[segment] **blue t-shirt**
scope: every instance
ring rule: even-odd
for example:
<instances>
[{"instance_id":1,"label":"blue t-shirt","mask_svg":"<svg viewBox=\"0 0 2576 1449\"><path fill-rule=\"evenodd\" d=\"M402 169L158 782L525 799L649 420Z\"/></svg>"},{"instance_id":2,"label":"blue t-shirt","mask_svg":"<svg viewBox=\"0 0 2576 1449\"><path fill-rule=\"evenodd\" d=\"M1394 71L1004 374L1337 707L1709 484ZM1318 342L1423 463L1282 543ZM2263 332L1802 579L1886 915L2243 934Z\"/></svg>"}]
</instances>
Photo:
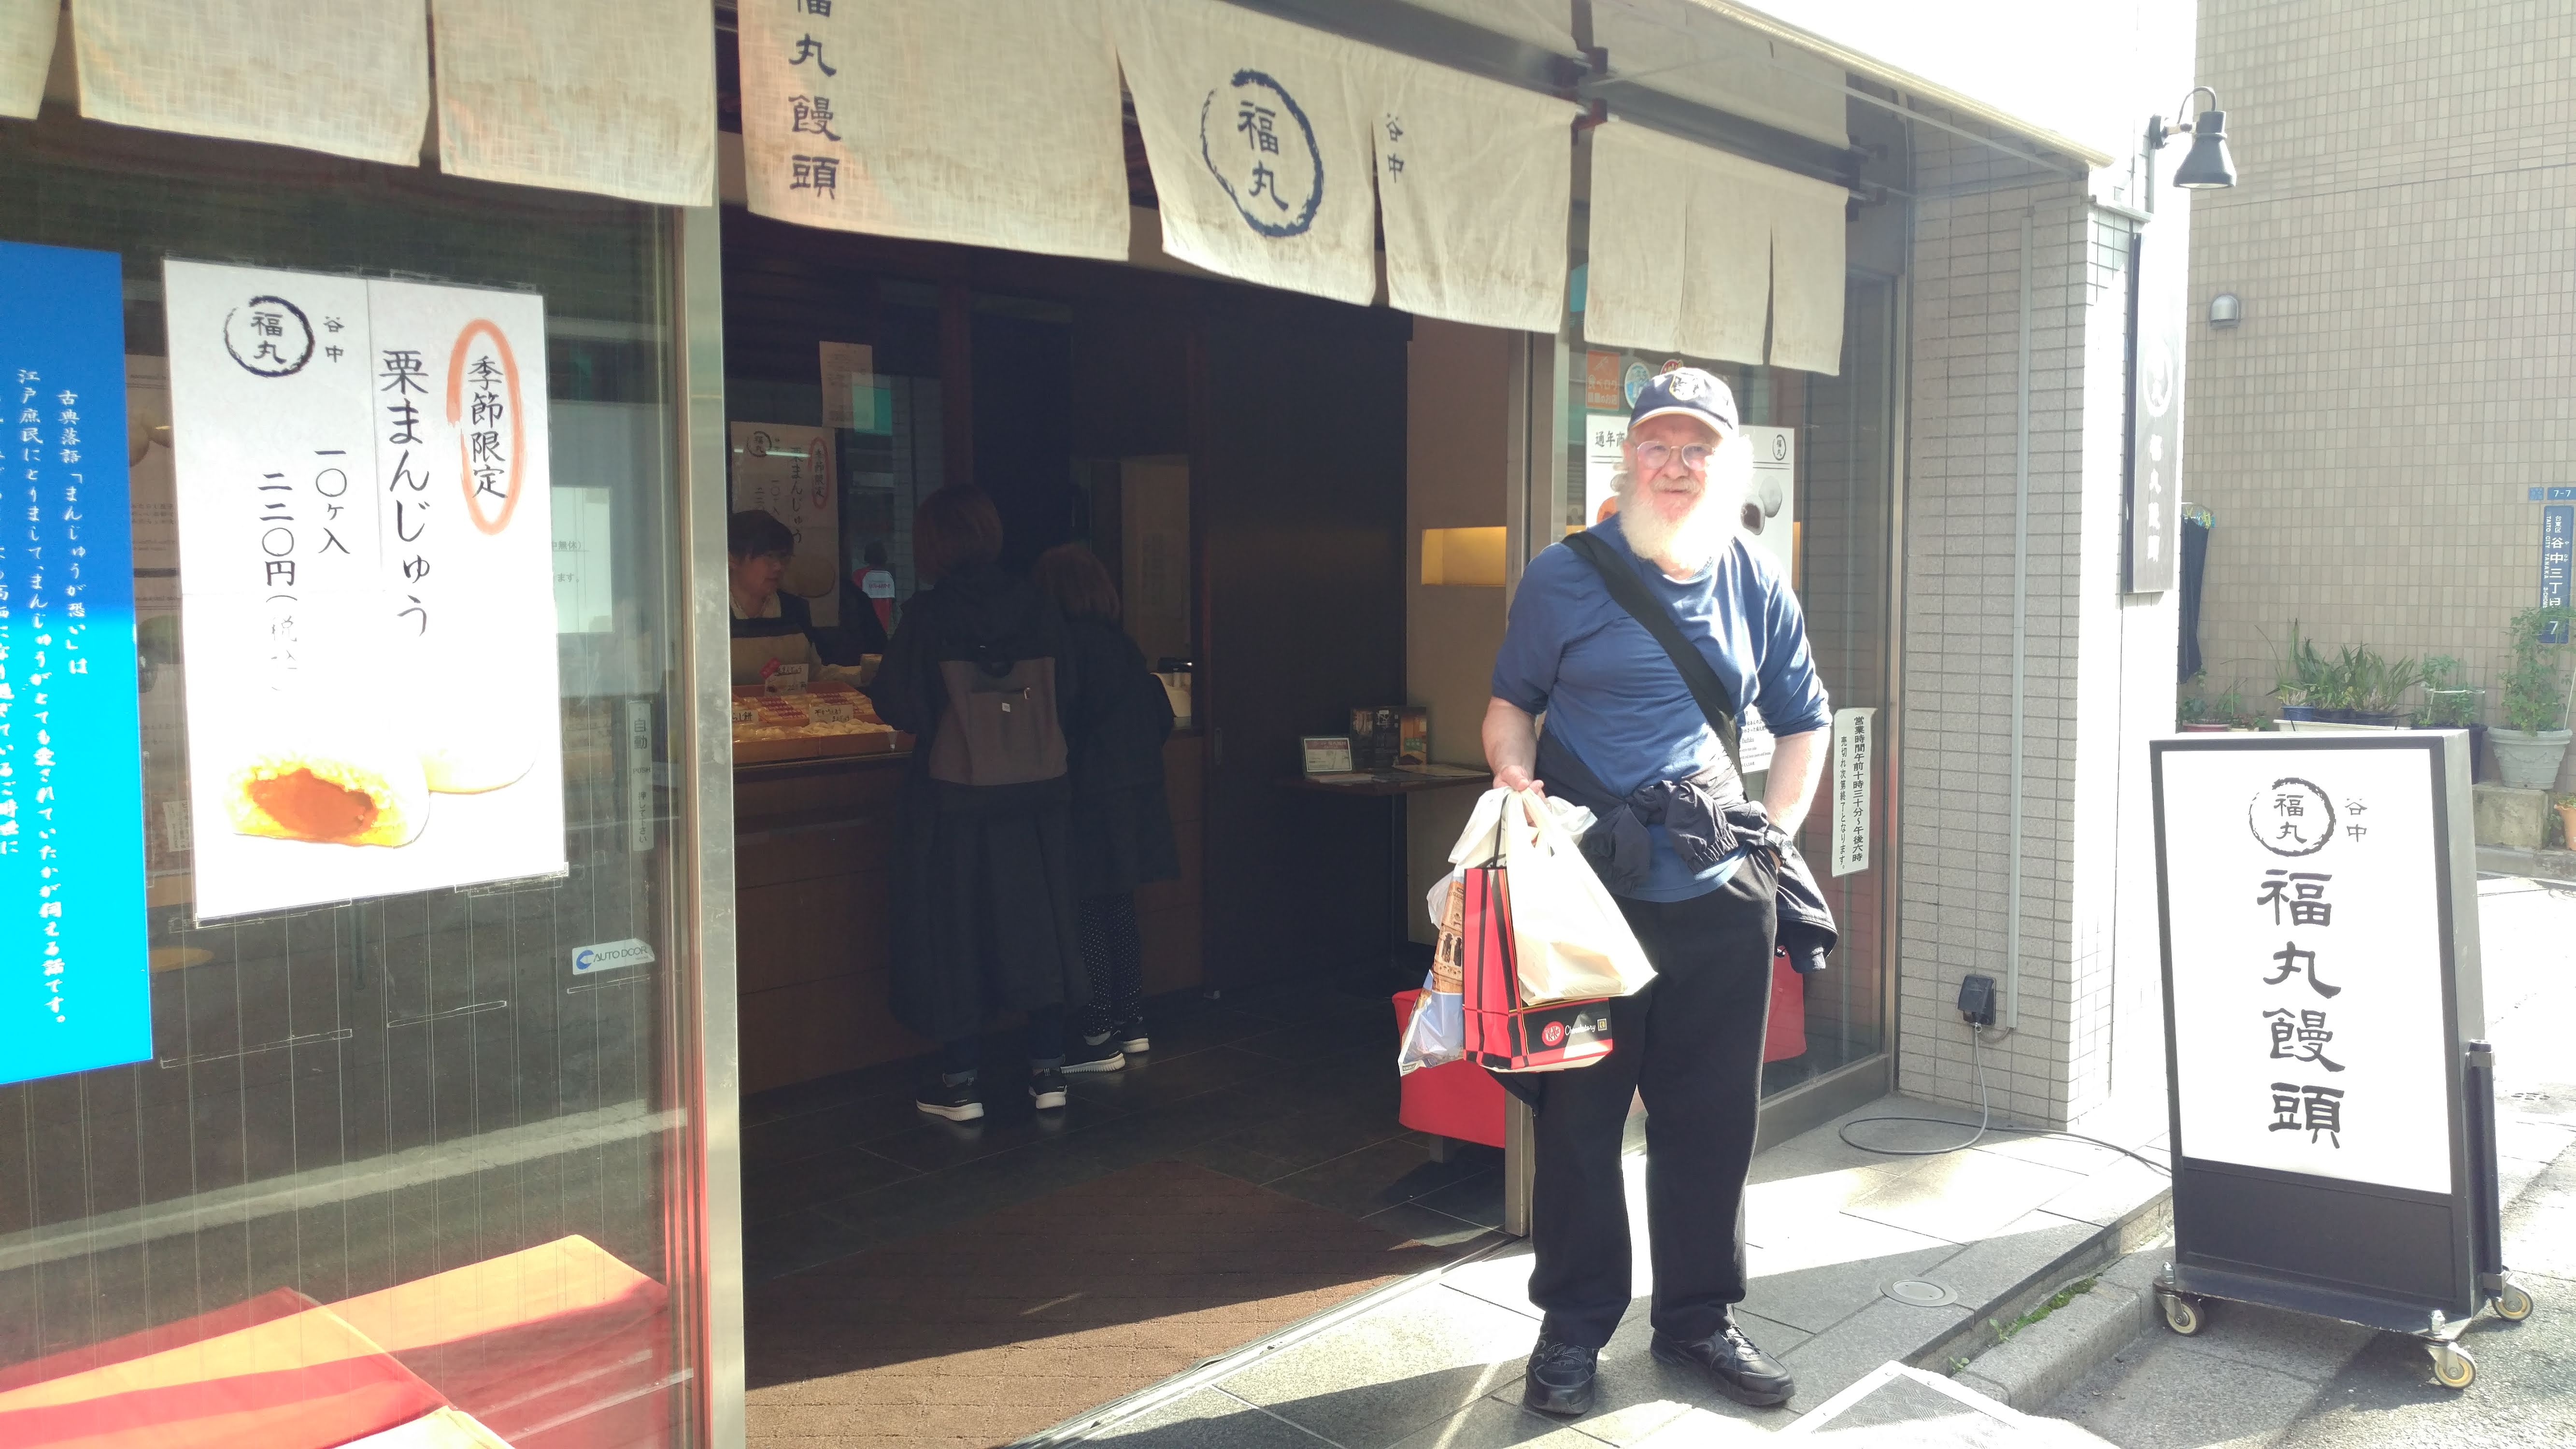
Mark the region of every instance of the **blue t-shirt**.
<instances>
[{"instance_id":1,"label":"blue t-shirt","mask_svg":"<svg viewBox=\"0 0 2576 1449\"><path fill-rule=\"evenodd\" d=\"M1650 782L1686 779L1722 758L1723 748L1676 667L1650 633L1619 606L1590 564L1560 544L1543 550L1524 571L1493 672L1492 695L1533 714L1546 713L1546 730L1611 789L1625 795ZM1737 536L1712 564L1687 580L1674 580L1630 551L1615 515L1590 530L1607 541L1673 610L1741 711L1753 706L1776 736L1803 733L1830 725L1830 702L1813 665L1799 604L1773 561ZM1716 890L1732 875L1740 852L1695 875L1680 861L1662 827L1654 826L1651 876L1632 896L1657 902L1689 899Z\"/></svg>"}]
</instances>

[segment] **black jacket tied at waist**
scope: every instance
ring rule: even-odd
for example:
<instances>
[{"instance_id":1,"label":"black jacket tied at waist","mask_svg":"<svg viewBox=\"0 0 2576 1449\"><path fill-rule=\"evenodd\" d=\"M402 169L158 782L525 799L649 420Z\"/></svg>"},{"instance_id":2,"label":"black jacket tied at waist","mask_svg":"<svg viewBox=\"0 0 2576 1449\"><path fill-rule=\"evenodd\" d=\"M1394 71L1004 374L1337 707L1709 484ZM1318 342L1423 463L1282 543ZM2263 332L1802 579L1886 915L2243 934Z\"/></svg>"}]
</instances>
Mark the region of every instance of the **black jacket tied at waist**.
<instances>
[{"instance_id":1,"label":"black jacket tied at waist","mask_svg":"<svg viewBox=\"0 0 2576 1449\"><path fill-rule=\"evenodd\" d=\"M1587 860L1615 896L1643 887L1650 875L1652 845L1648 826L1662 824L1677 855L1694 872L1706 871L1734 853L1768 854L1776 864L1776 942L1801 974L1822 970L1839 932L1812 873L1793 843L1777 836L1765 806L1747 797L1741 778L1725 759L1686 780L1650 782L1623 798L1617 797L1568 749L1543 732L1534 772L1561 798L1591 811L1597 819L1579 843Z\"/></svg>"}]
</instances>

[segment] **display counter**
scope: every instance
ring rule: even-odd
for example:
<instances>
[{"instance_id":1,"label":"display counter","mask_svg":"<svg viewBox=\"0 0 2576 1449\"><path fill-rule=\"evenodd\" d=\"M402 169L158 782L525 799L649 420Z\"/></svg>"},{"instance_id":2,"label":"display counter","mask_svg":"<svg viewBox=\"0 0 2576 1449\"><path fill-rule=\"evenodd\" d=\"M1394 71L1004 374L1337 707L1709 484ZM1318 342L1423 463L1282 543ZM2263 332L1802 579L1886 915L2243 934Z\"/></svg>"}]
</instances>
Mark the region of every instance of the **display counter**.
<instances>
[{"instance_id":1,"label":"display counter","mask_svg":"<svg viewBox=\"0 0 2576 1449\"><path fill-rule=\"evenodd\" d=\"M737 959L743 1092L750 1093L928 1052L935 1046L897 1025L888 1010L890 895L898 793L910 764L909 737L888 735L884 752L736 762L735 771ZM1181 732L1164 746L1165 775L1183 876L1137 892L1147 994L1193 986L1201 980L1200 878L1204 742L1196 732Z\"/></svg>"}]
</instances>

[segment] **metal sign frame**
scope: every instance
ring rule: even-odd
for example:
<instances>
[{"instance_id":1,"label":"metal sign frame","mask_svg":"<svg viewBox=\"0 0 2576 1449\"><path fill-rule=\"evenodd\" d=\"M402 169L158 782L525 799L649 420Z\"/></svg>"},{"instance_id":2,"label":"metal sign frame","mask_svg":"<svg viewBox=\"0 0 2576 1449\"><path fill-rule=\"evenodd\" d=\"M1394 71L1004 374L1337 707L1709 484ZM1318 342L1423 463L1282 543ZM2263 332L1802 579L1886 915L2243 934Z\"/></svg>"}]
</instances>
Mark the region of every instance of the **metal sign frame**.
<instances>
[{"instance_id":1,"label":"metal sign frame","mask_svg":"<svg viewBox=\"0 0 2576 1449\"><path fill-rule=\"evenodd\" d=\"M2487 1306L2514 1320L2529 1313L2530 1299L2506 1281L2502 1263L2490 1053L2480 1036L2484 1023L2478 935L2468 736L2463 731L2391 731L2362 734L2208 734L2150 741L2175 1231L2171 1262L2157 1286L2169 1325L2183 1334L2199 1332L2208 1300L2247 1301L2425 1338L2441 1383L2465 1388L2475 1364L2455 1343L2461 1329ZM2282 754L2411 752L2422 757L2431 793L2443 1040L2451 1056L2444 1072L2450 1191L2442 1193L2196 1158L2184 1133L2178 1011L2190 1008L2177 993L2168 837L2166 763L2175 754Z\"/></svg>"}]
</instances>

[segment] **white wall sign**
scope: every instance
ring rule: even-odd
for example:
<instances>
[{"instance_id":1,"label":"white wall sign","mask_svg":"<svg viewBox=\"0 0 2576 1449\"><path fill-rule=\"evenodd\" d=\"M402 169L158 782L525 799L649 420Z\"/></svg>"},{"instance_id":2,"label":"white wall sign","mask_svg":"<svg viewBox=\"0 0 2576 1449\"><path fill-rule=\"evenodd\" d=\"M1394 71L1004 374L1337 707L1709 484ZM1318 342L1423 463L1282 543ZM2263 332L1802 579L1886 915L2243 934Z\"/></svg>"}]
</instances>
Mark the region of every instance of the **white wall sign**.
<instances>
[{"instance_id":1,"label":"white wall sign","mask_svg":"<svg viewBox=\"0 0 2576 1449\"><path fill-rule=\"evenodd\" d=\"M1875 731L1875 707L1837 709L1834 721L1832 777L1833 798L1831 875L1840 876L1869 870Z\"/></svg>"},{"instance_id":2,"label":"white wall sign","mask_svg":"<svg viewBox=\"0 0 2576 1449\"><path fill-rule=\"evenodd\" d=\"M2159 843L2166 901L2180 1157L2439 1193L2453 1192L2448 1094L2458 1067L2445 1020L2440 859L2427 751L2409 748L2162 748ZM2478 1035L2482 1023L2460 1022L2464 1035Z\"/></svg>"},{"instance_id":3,"label":"white wall sign","mask_svg":"<svg viewBox=\"0 0 2576 1449\"><path fill-rule=\"evenodd\" d=\"M838 625L840 550L834 440L829 429L793 425L737 422L731 426L733 507L737 510L762 509L779 519L796 538L796 552L784 588L807 580L822 585L822 593L806 595L814 625Z\"/></svg>"},{"instance_id":4,"label":"white wall sign","mask_svg":"<svg viewBox=\"0 0 2576 1449\"><path fill-rule=\"evenodd\" d=\"M1782 576L1795 586L1797 541L1795 499L1796 457L1795 428L1749 425L1741 429L1752 456L1748 504L1761 510L1761 525L1753 540L1780 564Z\"/></svg>"},{"instance_id":5,"label":"white wall sign","mask_svg":"<svg viewBox=\"0 0 2576 1449\"><path fill-rule=\"evenodd\" d=\"M819 344L819 363L824 427L873 432L885 430L878 411L878 384L874 374L872 345L824 341Z\"/></svg>"},{"instance_id":6,"label":"white wall sign","mask_svg":"<svg viewBox=\"0 0 2576 1449\"><path fill-rule=\"evenodd\" d=\"M561 872L565 862L552 544L543 298L529 294L176 262L165 265L198 914L205 919Z\"/></svg>"},{"instance_id":7,"label":"white wall sign","mask_svg":"<svg viewBox=\"0 0 2576 1449\"><path fill-rule=\"evenodd\" d=\"M1596 411L1585 414L1585 491L1583 525L1589 527L1606 517L1604 511L1615 492L1615 478L1623 463L1622 447L1629 427L1628 413Z\"/></svg>"}]
</instances>

